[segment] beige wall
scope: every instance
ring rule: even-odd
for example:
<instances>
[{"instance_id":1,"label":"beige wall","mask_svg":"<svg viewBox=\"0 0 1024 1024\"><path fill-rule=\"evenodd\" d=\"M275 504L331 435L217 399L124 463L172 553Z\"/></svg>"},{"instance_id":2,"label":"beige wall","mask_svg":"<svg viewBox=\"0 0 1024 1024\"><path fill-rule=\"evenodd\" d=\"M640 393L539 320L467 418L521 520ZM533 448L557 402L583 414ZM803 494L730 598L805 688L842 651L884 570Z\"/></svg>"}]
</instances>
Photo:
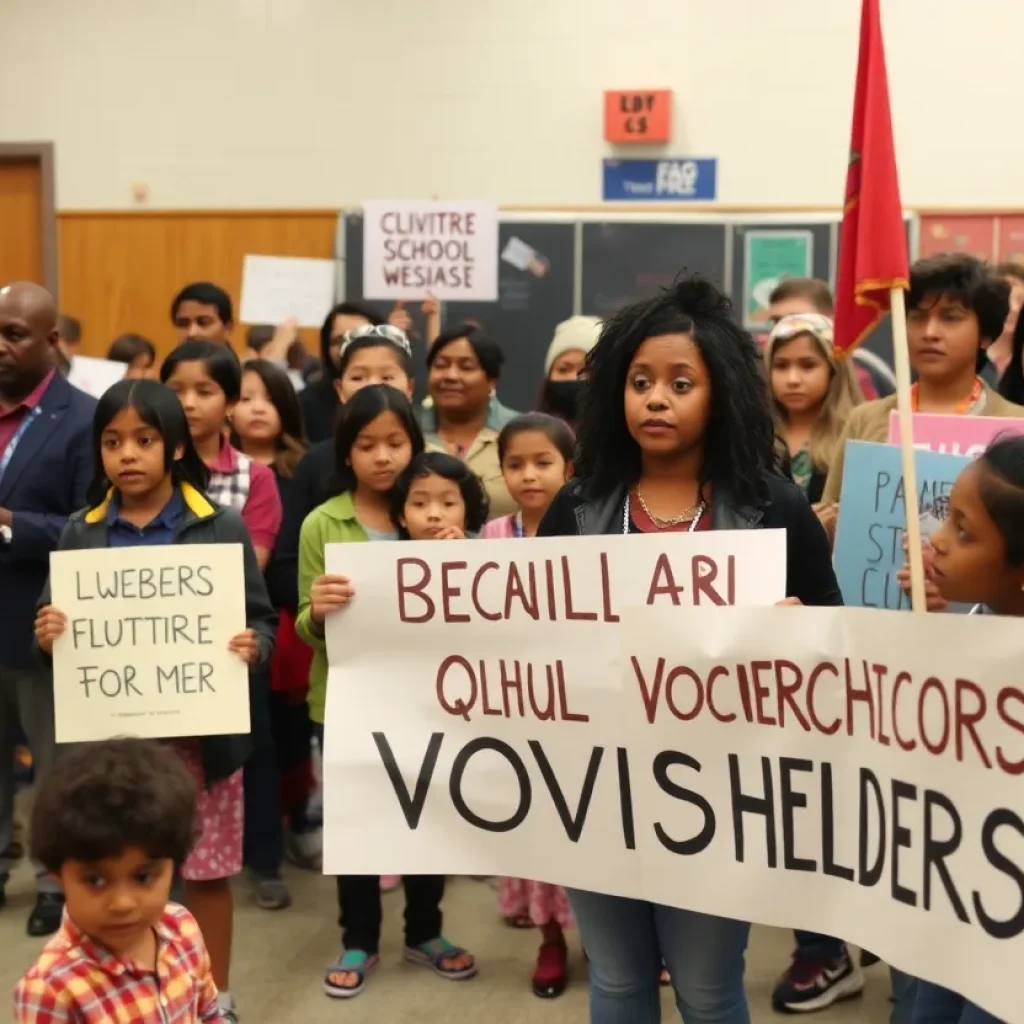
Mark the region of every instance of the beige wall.
<instances>
[{"instance_id":1,"label":"beige wall","mask_svg":"<svg viewBox=\"0 0 1024 1024\"><path fill-rule=\"evenodd\" d=\"M574 204L600 201L601 93L604 88L671 87L677 95L674 154L719 157L721 202L765 205L835 203L840 199L846 159L860 0L0 0L0 141L54 140L57 147L58 204L62 209L131 208L133 182L148 184L151 208L331 208L368 198L437 195L527 204ZM1020 104L1022 7L1003 0L883 0L905 204L1022 206Z\"/></svg>"}]
</instances>

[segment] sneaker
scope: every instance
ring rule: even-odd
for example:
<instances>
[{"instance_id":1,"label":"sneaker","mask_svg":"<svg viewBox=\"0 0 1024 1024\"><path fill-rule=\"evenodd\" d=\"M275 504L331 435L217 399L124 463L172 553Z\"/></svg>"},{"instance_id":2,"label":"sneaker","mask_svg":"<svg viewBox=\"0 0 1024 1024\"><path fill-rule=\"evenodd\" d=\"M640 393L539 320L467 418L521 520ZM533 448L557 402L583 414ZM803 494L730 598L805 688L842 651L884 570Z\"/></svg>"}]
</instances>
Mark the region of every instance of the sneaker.
<instances>
[{"instance_id":1,"label":"sneaker","mask_svg":"<svg viewBox=\"0 0 1024 1024\"><path fill-rule=\"evenodd\" d=\"M233 996L228 993L218 993L218 1007L222 1024L239 1024L240 1018Z\"/></svg>"},{"instance_id":2,"label":"sneaker","mask_svg":"<svg viewBox=\"0 0 1024 1024\"><path fill-rule=\"evenodd\" d=\"M797 952L790 966L778 982L772 994L772 1005L777 1012L804 1013L815 1012L826 1008L837 1002L860 994L864 986L864 976L851 959L847 951L840 959L831 959L803 956Z\"/></svg>"},{"instance_id":3,"label":"sneaker","mask_svg":"<svg viewBox=\"0 0 1024 1024\"><path fill-rule=\"evenodd\" d=\"M254 877L256 905L260 908L266 910L279 910L286 909L292 905L292 897L284 880L278 877Z\"/></svg>"},{"instance_id":4,"label":"sneaker","mask_svg":"<svg viewBox=\"0 0 1024 1024\"><path fill-rule=\"evenodd\" d=\"M64 898L60 893L44 892L37 895L36 901L27 923L27 934L32 937L42 937L50 935L58 931L62 924L64 908Z\"/></svg>"},{"instance_id":5,"label":"sneaker","mask_svg":"<svg viewBox=\"0 0 1024 1024\"><path fill-rule=\"evenodd\" d=\"M285 853L288 860L297 866L305 870L319 870L322 865L322 832L316 831L312 832L297 833L287 832L285 836Z\"/></svg>"}]
</instances>

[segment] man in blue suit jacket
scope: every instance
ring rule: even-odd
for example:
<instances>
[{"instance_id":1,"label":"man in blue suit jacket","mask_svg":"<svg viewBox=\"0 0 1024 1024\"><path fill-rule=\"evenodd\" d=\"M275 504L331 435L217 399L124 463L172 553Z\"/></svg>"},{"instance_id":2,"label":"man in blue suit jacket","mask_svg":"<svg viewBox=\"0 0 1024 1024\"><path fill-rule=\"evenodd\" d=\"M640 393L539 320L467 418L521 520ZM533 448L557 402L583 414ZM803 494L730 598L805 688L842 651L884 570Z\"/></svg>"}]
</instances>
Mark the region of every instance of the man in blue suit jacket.
<instances>
[{"instance_id":1,"label":"man in blue suit jacket","mask_svg":"<svg viewBox=\"0 0 1024 1024\"><path fill-rule=\"evenodd\" d=\"M86 492L92 473L91 432L95 400L70 385L57 371L57 313L52 295L36 284L16 283L0 289L0 907L3 903L9 870L14 808L13 745L16 724L20 721L33 755L37 779L50 767L54 753L54 705L52 672L42 666L34 650L35 604L48 576L50 553L55 549L68 516L86 504ZM28 924L29 934L40 936L58 930L64 902L55 884L37 864L37 900Z\"/></svg>"}]
</instances>

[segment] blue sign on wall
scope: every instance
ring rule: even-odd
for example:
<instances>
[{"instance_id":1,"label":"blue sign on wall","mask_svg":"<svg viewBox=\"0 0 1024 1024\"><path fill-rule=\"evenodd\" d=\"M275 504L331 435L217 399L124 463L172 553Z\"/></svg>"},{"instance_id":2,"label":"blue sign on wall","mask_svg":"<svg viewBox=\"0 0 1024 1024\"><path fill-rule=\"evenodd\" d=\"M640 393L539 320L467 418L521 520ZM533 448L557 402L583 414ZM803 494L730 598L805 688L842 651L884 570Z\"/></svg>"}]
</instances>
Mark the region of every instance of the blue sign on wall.
<instances>
[{"instance_id":1,"label":"blue sign on wall","mask_svg":"<svg viewBox=\"0 0 1024 1024\"><path fill-rule=\"evenodd\" d=\"M717 192L717 158L646 159L621 159L609 158L603 162L603 197L605 201L666 201L670 202L715 200Z\"/></svg>"}]
</instances>

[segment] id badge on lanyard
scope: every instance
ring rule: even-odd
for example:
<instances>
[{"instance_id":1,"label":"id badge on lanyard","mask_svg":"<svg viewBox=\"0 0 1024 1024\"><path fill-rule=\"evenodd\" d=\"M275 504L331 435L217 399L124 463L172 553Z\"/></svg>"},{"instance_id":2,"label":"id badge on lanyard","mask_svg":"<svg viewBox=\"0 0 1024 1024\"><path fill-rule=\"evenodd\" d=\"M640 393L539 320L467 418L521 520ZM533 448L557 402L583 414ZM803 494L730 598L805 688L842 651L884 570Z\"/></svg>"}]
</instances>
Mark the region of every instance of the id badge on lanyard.
<instances>
[{"instance_id":1,"label":"id badge on lanyard","mask_svg":"<svg viewBox=\"0 0 1024 1024\"><path fill-rule=\"evenodd\" d=\"M19 425L15 433L10 440L0 459L0 481L2 481L17 447L31 424L41 411L38 405L27 414Z\"/></svg>"}]
</instances>

